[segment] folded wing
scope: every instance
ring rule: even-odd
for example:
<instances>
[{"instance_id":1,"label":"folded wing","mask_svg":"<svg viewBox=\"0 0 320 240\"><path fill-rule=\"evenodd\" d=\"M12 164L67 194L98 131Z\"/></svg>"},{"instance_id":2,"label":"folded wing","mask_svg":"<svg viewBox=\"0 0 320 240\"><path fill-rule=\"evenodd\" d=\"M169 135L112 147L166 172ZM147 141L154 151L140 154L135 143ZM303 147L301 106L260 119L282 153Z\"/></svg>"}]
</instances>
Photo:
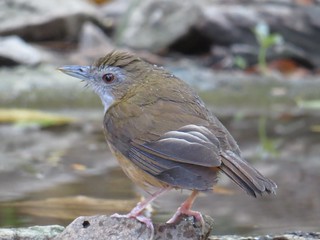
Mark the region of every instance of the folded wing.
<instances>
[{"instance_id":1,"label":"folded wing","mask_svg":"<svg viewBox=\"0 0 320 240\"><path fill-rule=\"evenodd\" d=\"M160 180L169 184L174 187L180 188L195 189L203 191L210 190L217 180L217 167L221 165L219 150L219 140L205 127L194 125L187 125L174 131L169 131L163 135L156 141L139 144L138 141L133 141L129 154L130 159L142 169Z\"/></svg>"}]
</instances>

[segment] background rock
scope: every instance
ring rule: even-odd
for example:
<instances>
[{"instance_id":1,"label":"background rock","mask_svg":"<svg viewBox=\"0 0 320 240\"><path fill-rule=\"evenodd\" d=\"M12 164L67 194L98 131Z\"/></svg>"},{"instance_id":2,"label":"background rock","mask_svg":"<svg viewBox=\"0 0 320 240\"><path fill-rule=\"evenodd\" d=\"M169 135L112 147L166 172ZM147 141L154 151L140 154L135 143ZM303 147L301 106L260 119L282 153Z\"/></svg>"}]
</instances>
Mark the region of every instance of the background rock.
<instances>
[{"instance_id":1,"label":"background rock","mask_svg":"<svg viewBox=\"0 0 320 240\"><path fill-rule=\"evenodd\" d=\"M200 31L208 37L213 45L227 46L231 51L233 45L241 45L244 50L250 46L254 46L256 49L254 55L257 56L258 49L258 45L253 32L254 27L261 21L266 23L270 28L271 32L279 33L284 38L284 46L272 50L269 54L269 58L279 58L288 57L297 59L306 65L318 68L320 65L320 51L316 43L320 41L320 6L302 6L297 4L273 2L262 2L255 1L240 5L236 2L229 4L220 4L200 5L205 18L205 23L200 27ZM246 51L242 52L238 50L235 54L246 57ZM248 62L253 64L252 57Z\"/></svg>"},{"instance_id":2,"label":"background rock","mask_svg":"<svg viewBox=\"0 0 320 240\"><path fill-rule=\"evenodd\" d=\"M293 1L274 2L262 1L248 1L241 5L236 1L223 2L219 1L200 1L196 4L190 1L173 1L159 0L157 1L132 1L127 13L123 14L120 22L116 27L116 33L115 38L118 43L135 49L144 49L154 52L161 52L161 50L169 50L186 54L193 54L208 53L211 48L223 47L228 49L229 54L243 57L249 65L256 64L259 47L253 30L259 22L265 22L270 28L271 32L279 33L284 38L284 45L272 48L268 52L268 59L289 58L297 61L308 68L314 69L320 67L320 51L316 44L320 41L320 6L314 5L300 5Z\"/></svg>"},{"instance_id":3,"label":"background rock","mask_svg":"<svg viewBox=\"0 0 320 240\"><path fill-rule=\"evenodd\" d=\"M93 17L95 12L93 5L84 0L70 0L66 1L62 0L49 0L45 1L31 0L2 0L0 3L0 17L1 21L0 28L0 36L9 35L18 35L26 40L33 41L54 40L59 39L76 40L81 26L85 20Z\"/></svg>"},{"instance_id":4,"label":"background rock","mask_svg":"<svg viewBox=\"0 0 320 240\"><path fill-rule=\"evenodd\" d=\"M147 1L135 1L133 6L129 9L128 15L124 18L121 26L119 26L117 38L117 43L136 49L144 49L154 52L165 48L169 46L186 34L201 21L202 15L199 6L191 1L173 1L165 0L155 1L149 0Z\"/></svg>"},{"instance_id":5,"label":"background rock","mask_svg":"<svg viewBox=\"0 0 320 240\"><path fill-rule=\"evenodd\" d=\"M101 28L94 24L88 21L84 23L81 29L79 37L79 42L77 51L70 56L70 61L74 64L85 65L94 63L97 59L97 55L98 51L102 55L115 49L117 49L115 45L109 37L105 35Z\"/></svg>"},{"instance_id":6,"label":"background rock","mask_svg":"<svg viewBox=\"0 0 320 240\"><path fill-rule=\"evenodd\" d=\"M27 228L13 228L9 229L9 228L5 229L5 228L0 229L0 239L3 240L18 240L16 239L23 240L46 240L51 239L64 230L64 227L56 225L52 225L50 226L35 226Z\"/></svg>"},{"instance_id":7,"label":"background rock","mask_svg":"<svg viewBox=\"0 0 320 240\"><path fill-rule=\"evenodd\" d=\"M19 63L19 64L30 65L34 65L40 63L42 59L40 51L26 43L20 38L16 36L9 36L7 37L0 37L0 64L9 66L12 65Z\"/></svg>"}]
</instances>

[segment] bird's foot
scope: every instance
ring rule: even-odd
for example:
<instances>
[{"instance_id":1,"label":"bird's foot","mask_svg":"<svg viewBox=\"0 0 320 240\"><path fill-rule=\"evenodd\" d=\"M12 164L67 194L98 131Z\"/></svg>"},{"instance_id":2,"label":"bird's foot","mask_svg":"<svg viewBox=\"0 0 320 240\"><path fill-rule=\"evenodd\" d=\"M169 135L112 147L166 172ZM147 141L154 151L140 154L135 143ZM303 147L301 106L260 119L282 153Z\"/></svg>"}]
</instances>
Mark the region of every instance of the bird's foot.
<instances>
[{"instance_id":1,"label":"bird's foot","mask_svg":"<svg viewBox=\"0 0 320 240\"><path fill-rule=\"evenodd\" d=\"M203 227L205 223L201 213L196 211L191 210L186 208L183 207L185 206L180 206L182 207L179 207L175 214L167 221L167 223L172 224L172 223L176 223L181 215L193 216L196 220L200 222Z\"/></svg>"},{"instance_id":2,"label":"bird's foot","mask_svg":"<svg viewBox=\"0 0 320 240\"><path fill-rule=\"evenodd\" d=\"M120 218L133 218L146 225L151 231L151 235L150 239L153 239L154 235L154 227L151 219L146 217L140 213L144 212L143 211L148 205L149 204L162 194L170 190L172 188L168 187L166 188L161 188L147 199L143 200L143 201L138 203L131 211L130 213L123 215L117 214L117 213L112 215L111 217Z\"/></svg>"},{"instance_id":3,"label":"bird's foot","mask_svg":"<svg viewBox=\"0 0 320 240\"><path fill-rule=\"evenodd\" d=\"M187 198L185 202L183 202L176 212L167 222L169 224L176 223L181 215L193 216L196 220L200 222L202 229L202 233L204 233L205 227L205 222L203 218L201 213L196 211L191 210L192 205L198 193L198 191L193 191L191 195Z\"/></svg>"},{"instance_id":4,"label":"bird's foot","mask_svg":"<svg viewBox=\"0 0 320 240\"><path fill-rule=\"evenodd\" d=\"M169 224L177 223L177 222L181 216L181 215L185 215L194 217L197 220L195 221L199 221L201 225L201 231L203 235L205 231L205 222L201 213L200 212L191 210L186 208L182 205L183 206L179 207L175 214L166 222Z\"/></svg>"}]
</instances>

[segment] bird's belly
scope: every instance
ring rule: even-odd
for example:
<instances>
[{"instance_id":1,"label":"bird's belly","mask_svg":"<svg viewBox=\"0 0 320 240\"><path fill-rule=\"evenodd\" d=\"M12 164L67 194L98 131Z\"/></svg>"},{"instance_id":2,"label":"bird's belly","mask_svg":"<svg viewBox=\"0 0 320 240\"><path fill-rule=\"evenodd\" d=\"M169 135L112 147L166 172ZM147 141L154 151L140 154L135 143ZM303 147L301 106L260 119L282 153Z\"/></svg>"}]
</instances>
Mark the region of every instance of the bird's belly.
<instances>
[{"instance_id":1,"label":"bird's belly","mask_svg":"<svg viewBox=\"0 0 320 240\"><path fill-rule=\"evenodd\" d=\"M133 163L120 152L111 144L109 142L109 146L113 154L116 158L125 174L135 183L144 189L148 191L154 188L165 188L169 186L169 185L159 180L145 172Z\"/></svg>"}]
</instances>

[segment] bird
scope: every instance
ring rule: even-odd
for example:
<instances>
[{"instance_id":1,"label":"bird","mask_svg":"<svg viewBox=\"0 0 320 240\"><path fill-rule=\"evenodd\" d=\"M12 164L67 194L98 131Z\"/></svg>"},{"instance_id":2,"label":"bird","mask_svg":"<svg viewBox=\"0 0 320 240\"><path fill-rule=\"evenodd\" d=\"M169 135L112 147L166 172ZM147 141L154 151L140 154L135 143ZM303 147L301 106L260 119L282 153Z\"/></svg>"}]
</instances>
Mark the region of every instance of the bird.
<instances>
[{"instance_id":1,"label":"bird","mask_svg":"<svg viewBox=\"0 0 320 240\"><path fill-rule=\"evenodd\" d=\"M221 173L225 174L236 184L248 194L255 197L264 193L275 194L277 186L275 182L264 176L243 158L238 145L230 133L212 112L208 109L195 91L185 82L163 68L147 62L133 54L125 51L113 50L97 60L94 64L86 66L69 65L58 68L64 73L82 80L98 94L104 107L103 129L107 144L118 161L125 174L135 183L151 195L136 205L129 213L124 215L114 214L113 217L121 217L134 218L153 229L152 221L143 215L144 208L161 195L173 189L183 189L190 190L191 194L180 206L167 223L175 223L181 215L192 216L203 224L204 220L201 213L191 209L194 202L199 192L208 192L212 191Z\"/></svg>"}]
</instances>

